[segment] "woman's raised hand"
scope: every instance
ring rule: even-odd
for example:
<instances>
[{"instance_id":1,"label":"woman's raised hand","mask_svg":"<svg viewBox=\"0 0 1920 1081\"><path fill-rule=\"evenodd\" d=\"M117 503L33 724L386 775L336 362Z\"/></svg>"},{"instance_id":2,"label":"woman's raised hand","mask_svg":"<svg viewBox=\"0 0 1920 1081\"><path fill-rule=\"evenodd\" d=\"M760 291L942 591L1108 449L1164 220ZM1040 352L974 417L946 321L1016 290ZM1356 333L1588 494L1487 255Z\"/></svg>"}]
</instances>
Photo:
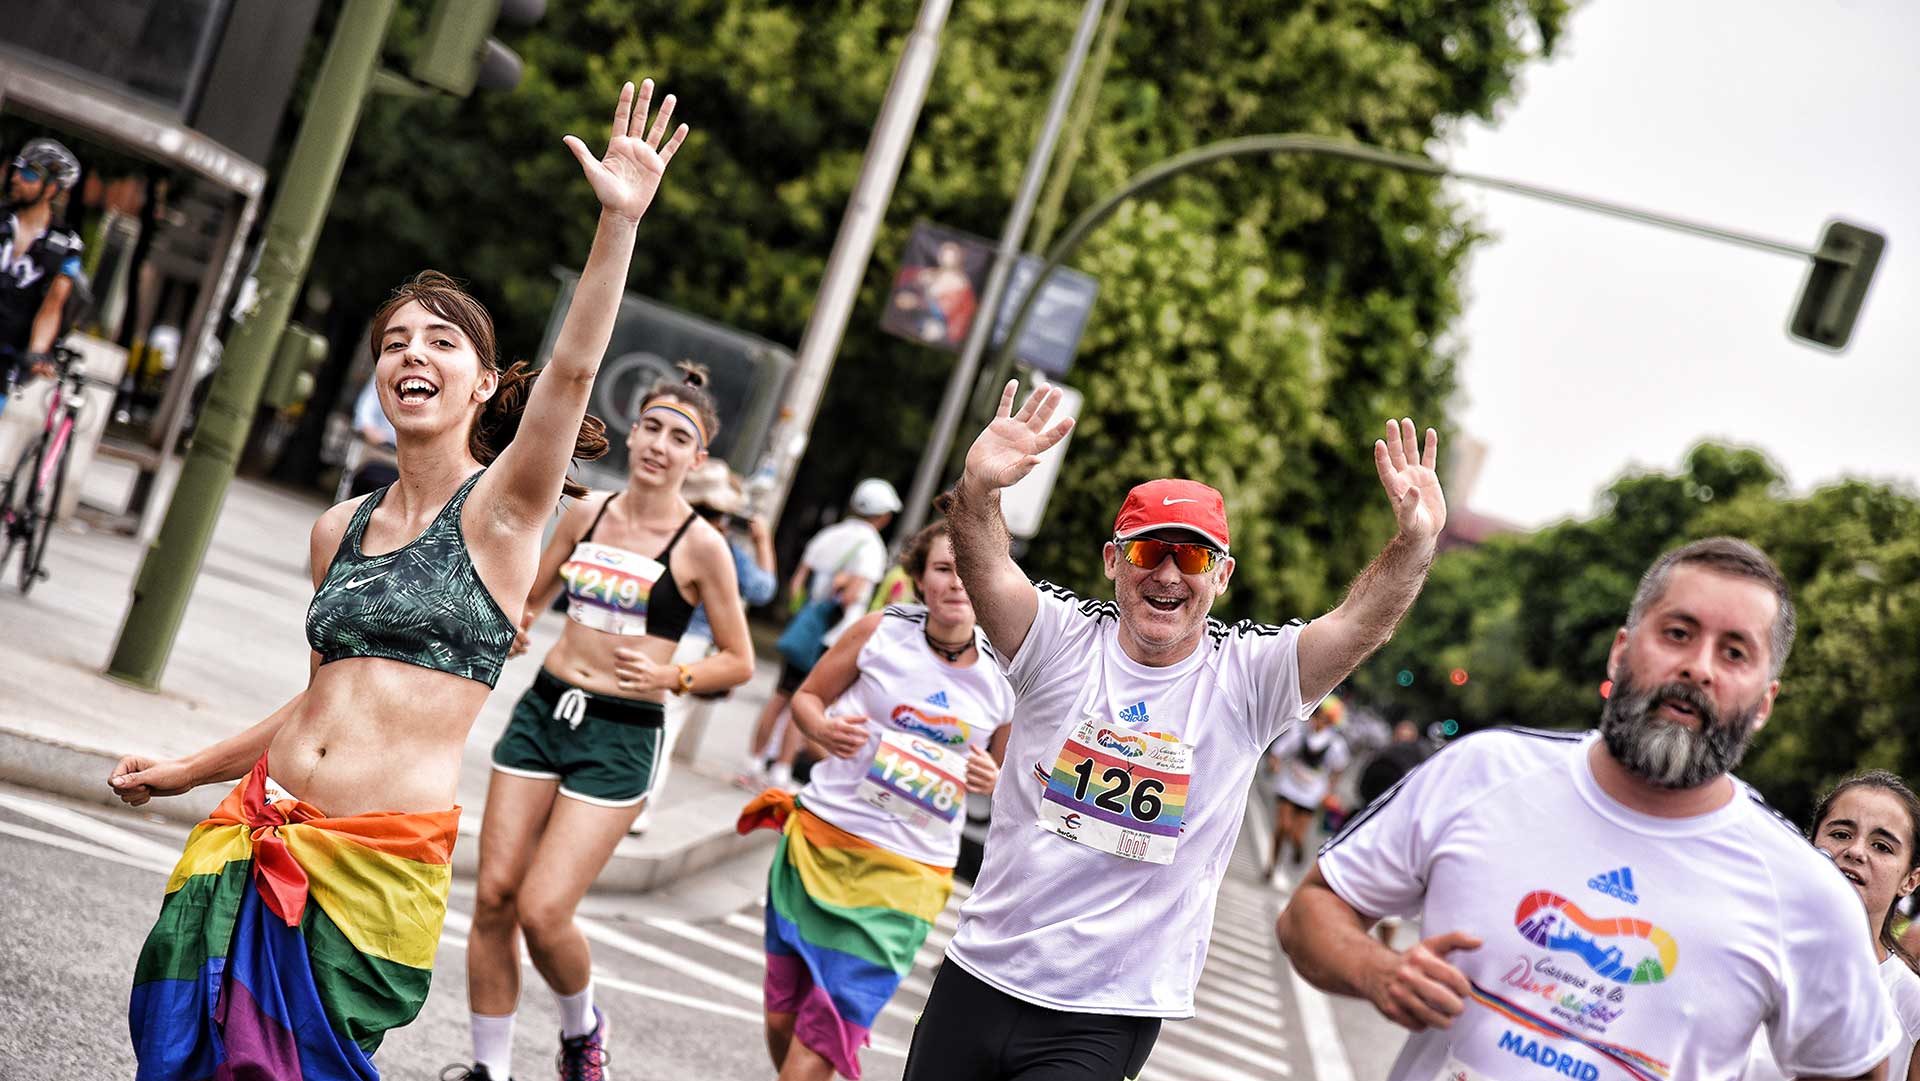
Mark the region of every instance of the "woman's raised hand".
<instances>
[{"instance_id":1,"label":"woman's raised hand","mask_svg":"<svg viewBox=\"0 0 1920 1081\"><path fill-rule=\"evenodd\" d=\"M669 94L662 103L649 132L646 127L654 86L650 79L641 82L637 95L632 82L623 86L614 113L606 155L596 160L583 140L568 134L563 140L579 162L604 211L636 222L644 215L654 197L666 169L689 131L684 123L672 129L671 139L665 139L677 99Z\"/></svg>"}]
</instances>

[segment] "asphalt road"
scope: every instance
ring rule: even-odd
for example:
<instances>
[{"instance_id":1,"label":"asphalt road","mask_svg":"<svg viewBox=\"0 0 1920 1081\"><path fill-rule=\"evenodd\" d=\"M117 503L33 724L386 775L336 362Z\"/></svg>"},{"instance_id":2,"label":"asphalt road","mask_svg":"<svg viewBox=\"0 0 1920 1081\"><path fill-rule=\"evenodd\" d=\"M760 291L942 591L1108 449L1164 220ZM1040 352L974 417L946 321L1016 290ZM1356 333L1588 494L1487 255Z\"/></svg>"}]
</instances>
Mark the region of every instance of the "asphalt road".
<instances>
[{"instance_id":1,"label":"asphalt road","mask_svg":"<svg viewBox=\"0 0 1920 1081\"><path fill-rule=\"evenodd\" d=\"M186 831L138 813L72 805L38 793L0 786L0 974L0 1078L133 1076L125 1013L131 971ZM761 887L765 867L741 862L639 898L590 899L584 924L594 942L600 1002L612 1018L612 1069L622 1080L685 1077L762 1081L771 1076L759 1021ZM1338 1081L1385 1072L1380 1041L1361 1038L1350 1065L1337 1034L1358 1004L1305 1003L1314 1032L1306 1032L1300 997L1272 942L1273 896L1260 882L1245 838L1222 896L1196 1019L1167 1024L1142 1081L1244 1081L1314 1077ZM444 1065L465 1060L468 1044L463 977L466 915L471 912L470 886L457 882L431 994L417 1022L389 1035L375 1060L385 1078L435 1079ZM896 1081L943 942L953 933L955 904L942 916L919 965L881 1018L863 1061L867 1078ZM515 1075L523 1080L550 1076L558 1029L550 997L529 967L516 1044Z\"/></svg>"}]
</instances>

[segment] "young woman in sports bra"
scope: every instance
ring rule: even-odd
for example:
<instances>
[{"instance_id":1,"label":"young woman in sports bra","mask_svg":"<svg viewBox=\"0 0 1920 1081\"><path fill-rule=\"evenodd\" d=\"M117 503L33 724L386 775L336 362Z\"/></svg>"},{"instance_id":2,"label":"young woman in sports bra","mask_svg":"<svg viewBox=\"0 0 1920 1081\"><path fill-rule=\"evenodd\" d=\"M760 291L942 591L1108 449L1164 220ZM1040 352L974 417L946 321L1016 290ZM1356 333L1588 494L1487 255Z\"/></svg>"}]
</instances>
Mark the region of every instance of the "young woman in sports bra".
<instances>
[{"instance_id":1,"label":"young woman in sports bra","mask_svg":"<svg viewBox=\"0 0 1920 1081\"><path fill-rule=\"evenodd\" d=\"M563 489L570 458L604 452L604 428L586 415L590 389L619 311L638 226L687 130L681 125L667 138L674 99L668 96L648 130L651 82L621 89L606 154L597 160L578 137L564 137L602 207L592 247L548 365L537 381L524 363L502 366L486 309L442 274L426 271L396 291L371 324L378 395L396 430L399 479L389 487L329 509L311 531L315 592L306 627L313 654L309 687L256 726L182 760L121 759L108 781L122 800L135 805L211 782L246 778L188 841L136 970L129 1021L141 1077L159 1081L209 1076L376 1078L370 1056L385 1031L410 1021L424 1001L445 909L459 808L453 805L464 743L506 657L538 563L542 532Z\"/></svg>"},{"instance_id":2,"label":"young woman in sports bra","mask_svg":"<svg viewBox=\"0 0 1920 1081\"><path fill-rule=\"evenodd\" d=\"M719 424L702 368L683 363L682 378L661 380L641 395L628 439L629 483L625 491L578 500L562 515L525 601L522 631L563 591L567 598L568 623L496 745L482 832L476 904L468 949L468 986L475 1060L466 1077L507 1081L519 987L519 939L555 996L561 1019L561 1079L599 1079L607 1061L605 1018L593 1003L589 943L573 921L575 909L652 793L659 770L667 696L724 689L745 682L753 672L753 656L731 551L721 533L697 514L680 491L686 474L704 461ZM674 664L671 659L695 607L705 603L718 652L692 664Z\"/></svg>"}]
</instances>

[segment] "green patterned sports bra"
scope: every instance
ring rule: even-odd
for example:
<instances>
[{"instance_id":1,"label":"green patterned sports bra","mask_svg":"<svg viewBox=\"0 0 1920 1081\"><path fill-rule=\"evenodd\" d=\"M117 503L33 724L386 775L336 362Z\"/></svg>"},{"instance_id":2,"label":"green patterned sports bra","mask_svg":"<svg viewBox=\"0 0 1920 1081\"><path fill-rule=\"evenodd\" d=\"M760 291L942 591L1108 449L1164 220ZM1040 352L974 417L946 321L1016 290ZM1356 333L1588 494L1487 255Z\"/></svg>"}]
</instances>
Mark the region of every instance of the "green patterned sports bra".
<instances>
[{"instance_id":1,"label":"green patterned sports bra","mask_svg":"<svg viewBox=\"0 0 1920 1081\"><path fill-rule=\"evenodd\" d=\"M503 612L476 572L461 529L461 509L484 469L468 478L419 537L392 552L370 557L361 552L361 541L372 514L388 488L373 491L357 509L308 609L306 637L323 664L352 657L386 658L438 670L494 686L517 630L513 621Z\"/></svg>"}]
</instances>

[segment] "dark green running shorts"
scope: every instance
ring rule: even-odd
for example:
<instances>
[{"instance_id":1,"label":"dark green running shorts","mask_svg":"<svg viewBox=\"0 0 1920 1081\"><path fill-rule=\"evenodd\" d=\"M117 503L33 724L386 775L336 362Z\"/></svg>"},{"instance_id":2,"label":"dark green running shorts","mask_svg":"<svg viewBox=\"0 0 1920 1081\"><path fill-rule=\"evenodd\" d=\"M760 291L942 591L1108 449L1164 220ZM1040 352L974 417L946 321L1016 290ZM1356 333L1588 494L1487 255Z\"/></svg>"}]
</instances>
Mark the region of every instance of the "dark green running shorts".
<instances>
[{"instance_id":1,"label":"dark green running shorts","mask_svg":"<svg viewBox=\"0 0 1920 1081\"><path fill-rule=\"evenodd\" d=\"M559 780L561 794L596 806L633 807L650 796L665 728L662 703L594 694L566 683L542 669L515 706L507 728L492 750L493 769L512 776Z\"/></svg>"}]
</instances>

